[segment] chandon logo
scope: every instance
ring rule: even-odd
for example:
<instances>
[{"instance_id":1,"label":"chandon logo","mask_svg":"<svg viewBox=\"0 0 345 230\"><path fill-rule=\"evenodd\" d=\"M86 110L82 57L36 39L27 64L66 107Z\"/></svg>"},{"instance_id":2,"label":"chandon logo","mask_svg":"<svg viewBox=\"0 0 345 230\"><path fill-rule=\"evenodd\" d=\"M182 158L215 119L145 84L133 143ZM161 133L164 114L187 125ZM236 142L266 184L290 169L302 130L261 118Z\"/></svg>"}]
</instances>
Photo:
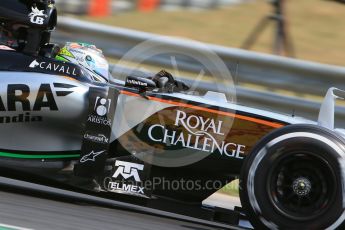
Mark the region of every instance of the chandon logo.
<instances>
[{"instance_id":1,"label":"chandon logo","mask_svg":"<svg viewBox=\"0 0 345 230\"><path fill-rule=\"evenodd\" d=\"M53 85L55 89L63 89L61 90L53 90L51 84L41 84L38 89L34 89L34 96L32 96L32 90L29 85L23 84L7 84L7 95L0 95L0 111L3 112L10 111L8 112L13 112L17 111L22 113L14 116L0 116L0 123L9 123L32 122L38 122L44 119L40 116L33 116L29 113L32 111L41 111L44 109L52 111L59 111L56 101L54 93L55 93L57 97L61 97L66 96L73 93L72 88L77 86L67 84L59 83L54 83Z\"/></svg>"},{"instance_id":2,"label":"chandon logo","mask_svg":"<svg viewBox=\"0 0 345 230\"><path fill-rule=\"evenodd\" d=\"M187 134L173 130L166 129L163 125L159 124L152 125L148 130L148 135L151 140L155 142L165 143L167 145L180 145L185 148L188 148L211 153L218 151L222 155L229 157L233 157L235 158L242 159L244 158L240 155L244 153L246 146L234 143L228 143L224 141L219 142L215 137L219 136L223 136L223 140L225 134L221 132L223 121L215 121L214 119L208 118L207 119L201 116L191 115L187 116L185 112L177 110L176 120L174 125L178 127L183 127L187 132ZM163 136L157 136L157 133L160 133L163 132ZM195 132L191 130L199 130Z\"/></svg>"},{"instance_id":3,"label":"chandon logo","mask_svg":"<svg viewBox=\"0 0 345 230\"><path fill-rule=\"evenodd\" d=\"M109 137L108 139L105 135L101 134L97 134L97 135L86 133L85 135L84 133L84 138L86 139L94 142L106 144L109 143Z\"/></svg>"}]
</instances>

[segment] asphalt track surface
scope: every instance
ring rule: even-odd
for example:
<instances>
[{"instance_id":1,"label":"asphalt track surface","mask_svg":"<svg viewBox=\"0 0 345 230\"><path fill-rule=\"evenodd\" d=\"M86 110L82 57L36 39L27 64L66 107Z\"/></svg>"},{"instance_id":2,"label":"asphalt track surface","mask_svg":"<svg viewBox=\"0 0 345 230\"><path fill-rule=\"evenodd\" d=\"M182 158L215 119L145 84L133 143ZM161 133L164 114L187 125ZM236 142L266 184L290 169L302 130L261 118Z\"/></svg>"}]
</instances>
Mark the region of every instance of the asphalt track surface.
<instances>
[{"instance_id":1,"label":"asphalt track surface","mask_svg":"<svg viewBox=\"0 0 345 230\"><path fill-rule=\"evenodd\" d=\"M199 230L222 229L243 229L237 227L205 221L152 209L120 202L90 196L34 184L0 177L0 229L18 229L22 230L30 229L43 230L47 229L54 230L69 229L73 230L88 229L150 230L160 229L175 230ZM43 197L38 194L45 194Z\"/></svg>"}]
</instances>

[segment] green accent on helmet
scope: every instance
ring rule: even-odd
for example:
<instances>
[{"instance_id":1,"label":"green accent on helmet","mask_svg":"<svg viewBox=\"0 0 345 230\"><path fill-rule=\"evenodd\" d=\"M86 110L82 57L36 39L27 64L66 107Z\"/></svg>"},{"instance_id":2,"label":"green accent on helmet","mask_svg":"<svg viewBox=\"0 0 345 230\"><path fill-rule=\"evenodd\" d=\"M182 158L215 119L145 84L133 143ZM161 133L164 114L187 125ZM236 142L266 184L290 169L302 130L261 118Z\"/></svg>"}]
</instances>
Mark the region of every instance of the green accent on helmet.
<instances>
[{"instance_id":1,"label":"green accent on helmet","mask_svg":"<svg viewBox=\"0 0 345 230\"><path fill-rule=\"evenodd\" d=\"M58 53L56 57L54 58L57 60L65 62L69 62L70 61L66 58L72 58L74 59L75 57L69 50L67 46L66 46L62 48L61 48Z\"/></svg>"},{"instance_id":2,"label":"green accent on helmet","mask_svg":"<svg viewBox=\"0 0 345 230\"><path fill-rule=\"evenodd\" d=\"M57 55L55 58L56 60L65 62L69 62L70 61L65 58L61 56Z\"/></svg>"},{"instance_id":3,"label":"green accent on helmet","mask_svg":"<svg viewBox=\"0 0 345 230\"><path fill-rule=\"evenodd\" d=\"M58 55L63 56L67 56L73 58L75 58L75 56L70 52L66 46L61 49L60 50L58 53Z\"/></svg>"}]
</instances>

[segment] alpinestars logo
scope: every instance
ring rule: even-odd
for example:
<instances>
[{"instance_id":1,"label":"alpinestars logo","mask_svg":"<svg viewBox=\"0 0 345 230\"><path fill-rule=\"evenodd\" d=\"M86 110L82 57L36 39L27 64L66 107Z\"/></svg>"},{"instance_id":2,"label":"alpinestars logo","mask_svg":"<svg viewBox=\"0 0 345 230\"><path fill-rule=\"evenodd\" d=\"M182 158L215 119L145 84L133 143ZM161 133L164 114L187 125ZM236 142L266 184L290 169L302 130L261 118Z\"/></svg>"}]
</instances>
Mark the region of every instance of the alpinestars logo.
<instances>
[{"instance_id":1,"label":"alpinestars logo","mask_svg":"<svg viewBox=\"0 0 345 230\"><path fill-rule=\"evenodd\" d=\"M104 149L103 151L95 152L93 151L88 154L84 156L80 159L80 163L84 163L88 161L92 161L93 162L97 159L95 158L106 151Z\"/></svg>"},{"instance_id":2,"label":"alpinestars logo","mask_svg":"<svg viewBox=\"0 0 345 230\"><path fill-rule=\"evenodd\" d=\"M29 68L36 69L34 68L39 68L43 70L51 71L59 73L66 74L70 75L77 76L77 70L76 68L72 68L69 66L58 63L51 63L43 62L39 62L36 60L35 60L30 63Z\"/></svg>"},{"instance_id":3,"label":"alpinestars logo","mask_svg":"<svg viewBox=\"0 0 345 230\"><path fill-rule=\"evenodd\" d=\"M132 177L133 177L136 182L140 182L141 181L139 175L138 170L142 171L144 169L144 165L140 164L133 163L121 161L116 161L115 166L119 166L113 175L113 178L118 178L119 174L120 175L125 179L128 179Z\"/></svg>"},{"instance_id":4,"label":"alpinestars logo","mask_svg":"<svg viewBox=\"0 0 345 230\"><path fill-rule=\"evenodd\" d=\"M36 7L32 7L31 10L33 11L29 14L30 22L34 24L43 25L45 20L48 17L45 13L44 15L44 10L40 10Z\"/></svg>"}]
</instances>

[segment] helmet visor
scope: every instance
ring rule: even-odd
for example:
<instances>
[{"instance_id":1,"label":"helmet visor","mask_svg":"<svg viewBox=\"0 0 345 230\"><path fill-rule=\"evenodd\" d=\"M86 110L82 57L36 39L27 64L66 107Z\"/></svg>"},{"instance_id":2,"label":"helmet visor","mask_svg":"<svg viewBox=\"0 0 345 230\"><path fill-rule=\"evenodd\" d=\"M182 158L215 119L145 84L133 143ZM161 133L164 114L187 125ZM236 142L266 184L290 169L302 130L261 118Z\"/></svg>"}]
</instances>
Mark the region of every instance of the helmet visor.
<instances>
[{"instance_id":1,"label":"helmet visor","mask_svg":"<svg viewBox=\"0 0 345 230\"><path fill-rule=\"evenodd\" d=\"M91 60L90 57L86 57L86 61L89 66L90 66L92 71L104 78L104 79L109 80L109 65L103 54L94 52L93 51L94 55L89 55L91 56Z\"/></svg>"}]
</instances>

